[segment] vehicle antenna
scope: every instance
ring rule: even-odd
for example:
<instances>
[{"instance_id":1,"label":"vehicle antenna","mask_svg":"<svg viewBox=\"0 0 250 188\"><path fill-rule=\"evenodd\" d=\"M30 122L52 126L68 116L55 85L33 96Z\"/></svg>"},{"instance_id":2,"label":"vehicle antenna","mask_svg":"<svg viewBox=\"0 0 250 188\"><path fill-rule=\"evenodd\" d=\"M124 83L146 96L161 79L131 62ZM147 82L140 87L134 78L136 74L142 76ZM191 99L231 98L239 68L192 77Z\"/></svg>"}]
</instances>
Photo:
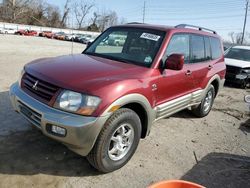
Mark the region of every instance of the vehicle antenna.
<instances>
[{"instance_id":1,"label":"vehicle antenna","mask_svg":"<svg viewBox=\"0 0 250 188\"><path fill-rule=\"evenodd\" d=\"M74 22L73 18L74 18L72 14L72 20L71 33L72 34L71 43L72 44L71 47L71 55L73 55L74 42L73 38L74 40L73 33L73 26Z\"/></svg>"}]
</instances>

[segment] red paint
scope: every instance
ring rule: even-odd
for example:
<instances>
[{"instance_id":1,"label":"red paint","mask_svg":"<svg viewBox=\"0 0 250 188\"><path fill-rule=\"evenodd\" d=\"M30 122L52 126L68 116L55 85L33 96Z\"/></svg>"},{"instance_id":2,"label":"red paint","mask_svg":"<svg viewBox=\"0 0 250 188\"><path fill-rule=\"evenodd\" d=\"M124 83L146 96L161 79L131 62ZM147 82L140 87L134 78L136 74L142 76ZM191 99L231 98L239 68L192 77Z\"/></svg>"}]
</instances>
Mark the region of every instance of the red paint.
<instances>
[{"instance_id":1,"label":"red paint","mask_svg":"<svg viewBox=\"0 0 250 188\"><path fill-rule=\"evenodd\" d=\"M225 71L224 56L217 60L193 64L184 64L182 70L162 70L159 68L162 57L169 41L171 37L174 33L193 33L217 37L217 35L191 29L172 28L168 27L138 24L134 25L122 26L125 27L154 28L162 31L166 31L166 36L159 51L156 56L151 68L143 67L110 60L99 57L95 57L90 55L75 55L63 56L52 58L46 58L37 60L25 66L25 70L29 73L43 80L62 88L101 97L102 101L98 108L93 115L96 116L100 115L112 102L125 95L132 93L137 93L141 94L147 98L153 108L157 105L192 92L201 88L205 88L212 75L219 74L222 79L225 75ZM157 84L157 90L152 91L152 84ZM207 69L210 64L213 68L211 70ZM190 75L185 74L189 71L193 73Z\"/></svg>"},{"instance_id":2,"label":"red paint","mask_svg":"<svg viewBox=\"0 0 250 188\"><path fill-rule=\"evenodd\" d=\"M32 36L36 36L37 34L37 32L32 30L20 30L14 33L18 35Z\"/></svg>"}]
</instances>

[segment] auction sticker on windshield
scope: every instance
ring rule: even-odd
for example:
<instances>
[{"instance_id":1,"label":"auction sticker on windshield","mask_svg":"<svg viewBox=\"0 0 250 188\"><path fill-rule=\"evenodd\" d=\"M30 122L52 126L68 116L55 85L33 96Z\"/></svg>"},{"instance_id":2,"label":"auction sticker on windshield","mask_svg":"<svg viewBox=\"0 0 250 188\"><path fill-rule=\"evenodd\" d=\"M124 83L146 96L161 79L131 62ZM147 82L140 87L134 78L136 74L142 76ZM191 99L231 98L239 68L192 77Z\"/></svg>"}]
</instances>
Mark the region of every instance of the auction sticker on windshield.
<instances>
[{"instance_id":1,"label":"auction sticker on windshield","mask_svg":"<svg viewBox=\"0 0 250 188\"><path fill-rule=\"evenodd\" d=\"M158 41L160 38L160 36L148 33L141 33L143 34L139 37L142 38L151 40L155 41Z\"/></svg>"}]
</instances>

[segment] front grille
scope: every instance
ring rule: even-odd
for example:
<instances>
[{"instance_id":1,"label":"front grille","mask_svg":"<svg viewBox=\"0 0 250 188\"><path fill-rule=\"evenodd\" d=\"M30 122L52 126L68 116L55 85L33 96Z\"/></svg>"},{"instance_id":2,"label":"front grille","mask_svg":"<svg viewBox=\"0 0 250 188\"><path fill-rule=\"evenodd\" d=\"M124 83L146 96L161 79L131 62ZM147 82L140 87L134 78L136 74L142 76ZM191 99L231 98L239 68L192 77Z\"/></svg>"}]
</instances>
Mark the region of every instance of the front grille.
<instances>
[{"instance_id":1,"label":"front grille","mask_svg":"<svg viewBox=\"0 0 250 188\"><path fill-rule=\"evenodd\" d=\"M20 110L20 113L24 115L31 123L39 127L41 126L41 119L42 115L39 113L33 110L26 105L20 101L18 101L18 105Z\"/></svg>"},{"instance_id":2,"label":"front grille","mask_svg":"<svg viewBox=\"0 0 250 188\"><path fill-rule=\"evenodd\" d=\"M231 66L227 65L226 68L226 72L230 74L235 74L235 75L240 73L241 72L241 68L233 66Z\"/></svg>"},{"instance_id":3,"label":"front grille","mask_svg":"<svg viewBox=\"0 0 250 188\"><path fill-rule=\"evenodd\" d=\"M34 76L27 73L25 73L22 79L22 87L28 91L29 92L33 94L35 98L39 99L43 102L44 102L48 103L56 93L57 92L59 88L49 83L39 79L35 77Z\"/></svg>"}]
</instances>

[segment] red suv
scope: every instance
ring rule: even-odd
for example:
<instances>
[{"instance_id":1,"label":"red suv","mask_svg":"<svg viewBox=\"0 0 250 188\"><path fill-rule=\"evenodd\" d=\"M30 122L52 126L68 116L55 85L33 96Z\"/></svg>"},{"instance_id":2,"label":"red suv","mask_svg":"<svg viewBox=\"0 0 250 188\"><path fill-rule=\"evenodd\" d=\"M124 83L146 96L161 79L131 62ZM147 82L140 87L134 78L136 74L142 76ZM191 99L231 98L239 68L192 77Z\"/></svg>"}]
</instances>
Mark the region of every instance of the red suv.
<instances>
[{"instance_id":1,"label":"red suv","mask_svg":"<svg viewBox=\"0 0 250 188\"><path fill-rule=\"evenodd\" d=\"M82 54L39 59L27 64L24 68L18 82L12 85L10 92L10 96L14 109L21 114L47 136L65 144L68 148L81 155L86 157L94 167L103 172L109 172L120 168L127 163L134 153L138 145L140 138L144 138L149 134L153 122L187 108L193 111L196 116L201 117L206 116L210 111L216 96L223 85L226 67L224 61L223 50L220 37L213 31L204 28L187 25L179 25L175 27L169 27L144 24L129 24L120 26L111 27L102 34L91 44L86 48ZM108 44L109 38L117 38L123 38L124 42L118 46Z\"/></svg>"}]
</instances>

